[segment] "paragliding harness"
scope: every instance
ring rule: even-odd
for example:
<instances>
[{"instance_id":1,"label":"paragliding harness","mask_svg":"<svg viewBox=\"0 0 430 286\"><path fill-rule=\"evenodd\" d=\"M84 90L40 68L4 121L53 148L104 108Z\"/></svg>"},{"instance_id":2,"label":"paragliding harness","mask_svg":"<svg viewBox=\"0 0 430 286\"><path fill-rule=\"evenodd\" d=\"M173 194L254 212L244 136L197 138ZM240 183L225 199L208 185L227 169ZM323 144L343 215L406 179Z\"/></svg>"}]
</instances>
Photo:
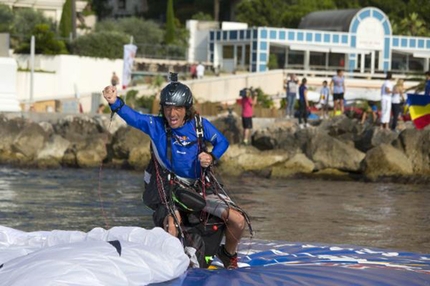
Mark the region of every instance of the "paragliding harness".
<instances>
[{"instance_id":1,"label":"paragliding harness","mask_svg":"<svg viewBox=\"0 0 430 286\"><path fill-rule=\"evenodd\" d=\"M209 168L204 169L203 173L201 178L195 181L194 185L188 185L179 179L171 172L160 165L155 156L151 147L151 160L145 172L145 190L142 197L145 204L154 210L153 219L155 225L164 228L165 219L168 215L172 216L178 231L178 236L185 248L195 249L195 255L197 259L199 267L206 268L210 265L211 259L217 252L223 237L225 229L225 223L222 219L202 211L206 205L204 197L209 194L215 194L224 201L228 208L233 207L243 214L247 222L252 236L252 230L249 218L245 212L233 203L225 198L227 196L223 188ZM204 141L204 134L201 117L197 113L195 117L197 140L200 150L206 151L206 147ZM172 162L171 149L171 130L167 123L165 125L167 140L167 155L170 162ZM181 223L174 210L180 211Z\"/></svg>"}]
</instances>

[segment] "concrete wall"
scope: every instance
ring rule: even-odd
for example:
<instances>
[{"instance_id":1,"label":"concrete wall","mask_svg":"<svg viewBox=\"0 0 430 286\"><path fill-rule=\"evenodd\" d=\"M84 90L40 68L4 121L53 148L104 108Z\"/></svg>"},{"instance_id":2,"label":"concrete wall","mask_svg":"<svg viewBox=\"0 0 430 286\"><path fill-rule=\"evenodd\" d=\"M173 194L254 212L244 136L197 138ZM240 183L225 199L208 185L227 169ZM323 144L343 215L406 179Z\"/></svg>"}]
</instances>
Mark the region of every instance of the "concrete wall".
<instances>
[{"instance_id":1,"label":"concrete wall","mask_svg":"<svg viewBox=\"0 0 430 286\"><path fill-rule=\"evenodd\" d=\"M283 90L282 81L283 83L283 74L282 70L278 70L274 71L270 71L265 73L250 73L228 76L206 78L198 80L183 82L189 86L197 100L204 102L206 101L231 103L236 101L239 97L239 91L245 87L252 87L256 88L260 87L265 93L272 95L282 94Z\"/></svg>"},{"instance_id":2,"label":"concrete wall","mask_svg":"<svg viewBox=\"0 0 430 286\"><path fill-rule=\"evenodd\" d=\"M5 111L14 112L21 111L18 100L16 94L16 67L17 69L16 63L12 58L6 57L0 57L0 111Z\"/></svg>"},{"instance_id":3,"label":"concrete wall","mask_svg":"<svg viewBox=\"0 0 430 286\"><path fill-rule=\"evenodd\" d=\"M100 92L105 86L110 84L110 80L114 70L118 75L122 75L123 65L123 60L100 59L68 55L52 56L36 55L35 60L34 87L34 101L79 97L83 106L84 112L91 110L90 97L92 92ZM17 76L17 97L22 102L28 102L30 99L30 79L31 73L28 71L18 71ZM30 55L14 55L20 69L30 69Z\"/></svg>"}]
</instances>

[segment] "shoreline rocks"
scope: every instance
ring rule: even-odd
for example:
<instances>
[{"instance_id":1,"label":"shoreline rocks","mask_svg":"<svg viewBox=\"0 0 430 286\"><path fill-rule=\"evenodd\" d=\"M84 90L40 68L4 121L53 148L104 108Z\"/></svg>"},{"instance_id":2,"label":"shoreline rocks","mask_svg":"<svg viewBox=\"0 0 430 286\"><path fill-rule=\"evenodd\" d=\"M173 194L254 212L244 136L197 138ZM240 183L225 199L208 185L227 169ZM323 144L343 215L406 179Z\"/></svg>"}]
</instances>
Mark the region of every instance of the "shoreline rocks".
<instances>
[{"instance_id":1,"label":"shoreline rocks","mask_svg":"<svg viewBox=\"0 0 430 286\"><path fill-rule=\"evenodd\" d=\"M240 118L235 115L233 119L225 115L210 119L223 133L234 135L229 137L230 147L217 165L216 171L227 176L237 176L248 174L270 178L281 178L298 177L349 180L384 181L419 183L430 181L430 130L416 130L409 122L403 123L401 133L385 131L373 126L363 126L356 120L341 116L321 121L314 121L309 128L300 129L295 120L277 119L267 127L255 130L251 146L240 145L238 133L241 134ZM0 114L0 165L8 165L20 167L53 168L69 167L76 168L93 168L102 165L108 168L116 168L144 170L150 159L150 138L140 131L126 125L124 121L117 116L111 121L108 116L66 116L55 122L44 121L39 123L18 117L12 119Z\"/></svg>"}]
</instances>

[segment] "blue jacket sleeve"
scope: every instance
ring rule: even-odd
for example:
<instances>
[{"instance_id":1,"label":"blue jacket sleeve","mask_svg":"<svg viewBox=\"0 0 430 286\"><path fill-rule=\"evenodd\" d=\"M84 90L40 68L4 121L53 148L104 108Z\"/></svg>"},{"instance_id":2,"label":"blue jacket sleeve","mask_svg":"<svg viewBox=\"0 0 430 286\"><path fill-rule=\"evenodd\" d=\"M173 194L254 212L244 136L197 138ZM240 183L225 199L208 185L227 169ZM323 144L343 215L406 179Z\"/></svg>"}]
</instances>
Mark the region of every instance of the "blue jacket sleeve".
<instances>
[{"instance_id":1,"label":"blue jacket sleeve","mask_svg":"<svg viewBox=\"0 0 430 286\"><path fill-rule=\"evenodd\" d=\"M127 105L123 105L117 112L120 117L125 120L127 124L137 129L141 130L152 138L151 133L152 128L150 127L155 124L154 119L153 121L154 116L140 113L134 110ZM121 102L118 98L115 103L110 105L111 110L114 110L121 106Z\"/></svg>"},{"instance_id":2,"label":"blue jacket sleeve","mask_svg":"<svg viewBox=\"0 0 430 286\"><path fill-rule=\"evenodd\" d=\"M229 147L229 143L228 141L222 133L213 125L207 119L203 118L204 139L210 142L213 146L212 154L216 159L220 159L221 157Z\"/></svg>"}]
</instances>

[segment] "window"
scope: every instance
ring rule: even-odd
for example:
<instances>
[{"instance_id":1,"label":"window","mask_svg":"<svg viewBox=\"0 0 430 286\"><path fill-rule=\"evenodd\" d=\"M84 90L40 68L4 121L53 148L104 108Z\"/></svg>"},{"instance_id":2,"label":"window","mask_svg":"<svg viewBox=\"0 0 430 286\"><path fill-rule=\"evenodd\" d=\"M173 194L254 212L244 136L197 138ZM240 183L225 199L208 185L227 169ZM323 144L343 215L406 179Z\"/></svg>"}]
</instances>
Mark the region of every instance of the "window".
<instances>
[{"instance_id":1,"label":"window","mask_svg":"<svg viewBox=\"0 0 430 286\"><path fill-rule=\"evenodd\" d=\"M224 45L223 48L223 58L226 59L233 59L234 57L234 46L232 45Z\"/></svg>"}]
</instances>

